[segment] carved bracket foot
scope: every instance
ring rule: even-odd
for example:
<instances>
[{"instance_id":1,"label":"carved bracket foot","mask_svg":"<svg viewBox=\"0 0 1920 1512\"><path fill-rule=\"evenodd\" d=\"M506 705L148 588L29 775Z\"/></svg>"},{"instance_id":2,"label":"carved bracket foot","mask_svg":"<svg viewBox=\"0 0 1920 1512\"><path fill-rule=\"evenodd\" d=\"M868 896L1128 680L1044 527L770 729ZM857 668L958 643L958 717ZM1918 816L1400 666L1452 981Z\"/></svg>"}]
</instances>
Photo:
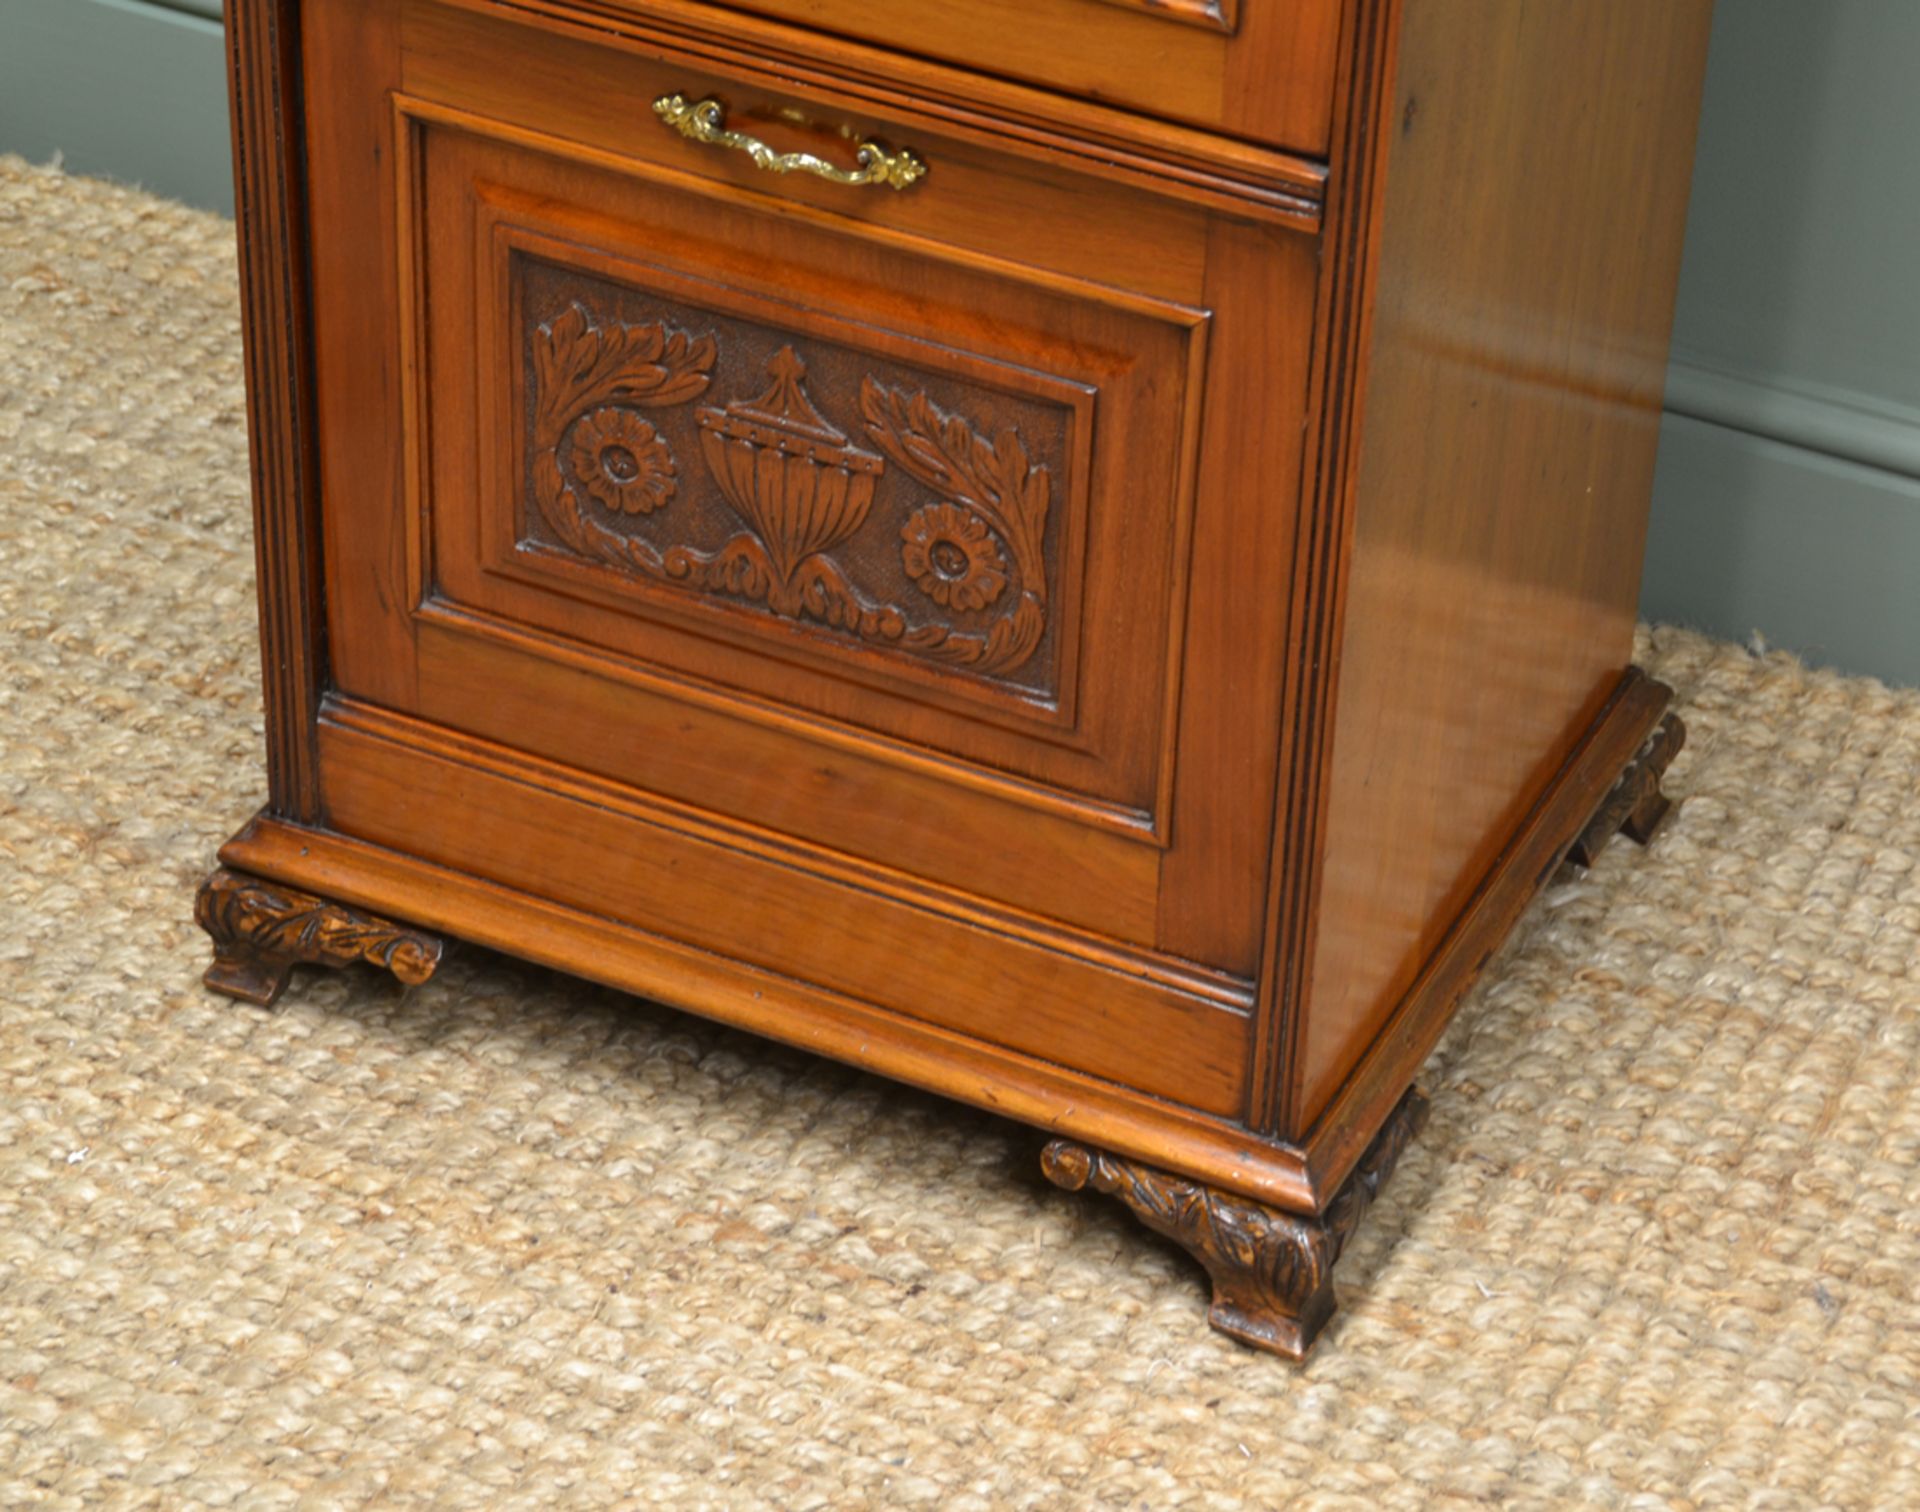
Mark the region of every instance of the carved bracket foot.
<instances>
[{"instance_id":1,"label":"carved bracket foot","mask_svg":"<svg viewBox=\"0 0 1920 1512\"><path fill-rule=\"evenodd\" d=\"M1661 790L1661 780L1668 766L1686 743L1686 729L1680 717L1669 713L1655 729L1568 852L1568 859L1583 868L1592 866L1616 833L1624 833L1637 844L1646 845L1668 816L1673 805Z\"/></svg>"},{"instance_id":2,"label":"carved bracket foot","mask_svg":"<svg viewBox=\"0 0 1920 1512\"><path fill-rule=\"evenodd\" d=\"M1041 1156L1044 1173L1058 1186L1075 1191L1090 1187L1119 1198L1149 1227L1181 1244L1208 1270L1215 1291L1208 1319L1215 1329L1256 1348L1300 1360L1336 1309L1331 1270L1358 1223L1410 1140L1424 1125L1429 1104L1417 1089L1409 1089L1330 1205L1318 1218L1293 1214L1064 1139L1051 1142Z\"/></svg>"},{"instance_id":3,"label":"carved bracket foot","mask_svg":"<svg viewBox=\"0 0 1920 1512\"><path fill-rule=\"evenodd\" d=\"M212 938L216 958L203 979L215 991L263 1006L272 1006L284 990L296 963L339 967L362 961L387 969L409 986L426 982L437 967L444 947L438 937L359 912L289 887L223 869L215 872L201 887L195 905L195 919Z\"/></svg>"}]
</instances>

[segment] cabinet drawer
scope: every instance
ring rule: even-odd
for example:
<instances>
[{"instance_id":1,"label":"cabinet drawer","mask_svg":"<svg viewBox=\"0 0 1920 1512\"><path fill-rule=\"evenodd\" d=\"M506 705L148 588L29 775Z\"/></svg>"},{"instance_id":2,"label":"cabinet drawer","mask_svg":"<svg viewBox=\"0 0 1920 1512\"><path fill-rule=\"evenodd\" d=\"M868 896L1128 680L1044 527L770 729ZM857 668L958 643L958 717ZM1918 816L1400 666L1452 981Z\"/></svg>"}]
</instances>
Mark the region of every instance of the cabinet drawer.
<instances>
[{"instance_id":1,"label":"cabinet drawer","mask_svg":"<svg viewBox=\"0 0 1920 1512\"><path fill-rule=\"evenodd\" d=\"M853 0L738 0L726 5L689 3L685 0L568 0L579 10L680 18L706 10L767 17L821 34L809 51L831 61L843 50L879 47L898 55L894 70L911 83L916 60L960 66L1072 96L1318 156L1327 149L1341 14L1340 0L922 0L878 6ZM858 66L872 68L861 51Z\"/></svg>"}]
</instances>

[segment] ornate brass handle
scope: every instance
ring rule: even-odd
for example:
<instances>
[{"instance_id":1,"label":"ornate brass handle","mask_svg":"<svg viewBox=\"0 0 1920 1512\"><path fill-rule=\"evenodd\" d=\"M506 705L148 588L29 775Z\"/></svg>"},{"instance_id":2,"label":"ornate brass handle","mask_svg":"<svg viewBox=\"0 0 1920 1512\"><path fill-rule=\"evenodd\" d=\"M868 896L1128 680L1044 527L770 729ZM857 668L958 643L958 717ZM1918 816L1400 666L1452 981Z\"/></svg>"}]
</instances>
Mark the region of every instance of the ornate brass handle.
<instances>
[{"instance_id":1,"label":"ornate brass handle","mask_svg":"<svg viewBox=\"0 0 1920 1512\"><path fill-rule=\"evenodd\" d=\"M656 99L653 107L664 123L692 141L744 151L760 169L775 173L806 171L836 183L851 185L882 184L898 190L907 188L927 172L926 164L910 150L890 152L872 140L859 143L856 169L845 169L805 152L777 152L766 143L742 132L725 129L725 107L719 99L709 97L692 104L678 92Z\"/></svg>"}]
</instances>

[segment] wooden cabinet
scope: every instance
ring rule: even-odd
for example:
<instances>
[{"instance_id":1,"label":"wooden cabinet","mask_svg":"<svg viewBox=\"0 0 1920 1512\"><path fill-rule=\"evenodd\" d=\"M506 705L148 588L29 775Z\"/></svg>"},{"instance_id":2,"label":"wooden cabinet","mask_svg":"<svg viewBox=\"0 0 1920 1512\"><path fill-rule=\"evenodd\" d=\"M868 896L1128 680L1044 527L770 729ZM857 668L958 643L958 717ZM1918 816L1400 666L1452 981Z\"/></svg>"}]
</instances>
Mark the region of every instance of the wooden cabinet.
<instances>
[{"instance_id":1,"label":"wooden cabinet","mask_svg":"<svg viewBox=\"0 0 1920 1512\"><path fill-rule=\"evenodd\" d=\"M1332 1260L1420 1113L1409 1082L1465 984L1561 857L1658 821L1658 774L1678 741L1663 692L1627 665L1708 7L1669 0L1193 0L1046 0L881 9L822 0L241 0L230 10L273 797L201 894L219 988L270 1002L295 962L368 959L424 980L446 934L483 942L886 1072L1048 1129L1050 1175L1115 1193L1214 1271L1218 1327L1296 1355L1332 1309Z\"/></svg>"}]
</instances>

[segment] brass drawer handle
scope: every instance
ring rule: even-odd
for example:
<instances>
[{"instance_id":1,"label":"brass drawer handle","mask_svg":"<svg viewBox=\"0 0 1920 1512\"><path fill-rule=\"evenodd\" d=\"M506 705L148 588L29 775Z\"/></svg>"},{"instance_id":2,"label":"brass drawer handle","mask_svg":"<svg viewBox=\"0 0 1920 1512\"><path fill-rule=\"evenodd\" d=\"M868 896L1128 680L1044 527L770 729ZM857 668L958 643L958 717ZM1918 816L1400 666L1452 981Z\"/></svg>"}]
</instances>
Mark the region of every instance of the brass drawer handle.
<instances>
[{"instance_id":1,"label":"brass drawer handle","mask_svg":"<svg viewBox=\"0 0 1920 1512\"><path fill-rule=\"evenodd\" d=\"M890 152L872 140L859 143L856 169L844 169L812 154L801 152L780 153L751 135L724 128L724 103L711 97L690 104L682 94L672 93L656 100L653 107L664 123L692 141L744 151L760 169L777 174L803 170L836 183L850 185L883 184L898 190L907 188L927 172L926 164L910 150Z\"/></svg>"}]
</instances>

